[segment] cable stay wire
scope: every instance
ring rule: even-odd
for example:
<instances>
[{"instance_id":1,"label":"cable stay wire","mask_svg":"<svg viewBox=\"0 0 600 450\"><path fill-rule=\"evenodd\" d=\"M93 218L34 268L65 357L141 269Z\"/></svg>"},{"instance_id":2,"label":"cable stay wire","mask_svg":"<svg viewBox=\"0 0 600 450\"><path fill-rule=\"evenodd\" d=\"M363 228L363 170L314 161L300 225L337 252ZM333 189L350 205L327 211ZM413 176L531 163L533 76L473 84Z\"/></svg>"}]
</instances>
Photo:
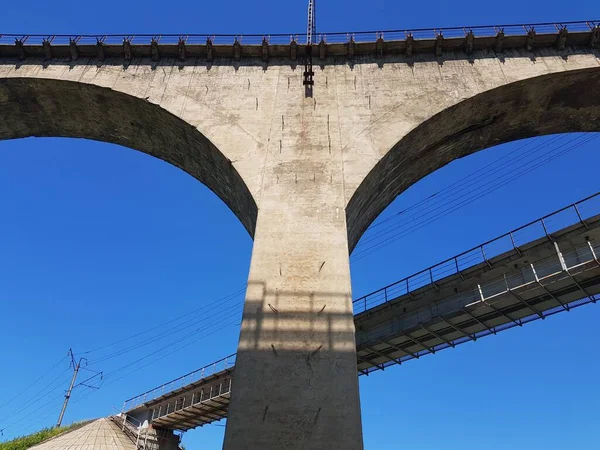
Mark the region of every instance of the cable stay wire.
<instances>
[{"instance_id":1,"label":"cable stay wire","mask_svg":"<svg viewBox=\"0 0 600 450\"><path fill-rule=\"evenodd\" d=\"M198 314L208 308L212 306L218 305L231 298L239 295L246 291L246 284L242 288L236 291L210 303L188 312L166 322L160 324L123 338L114 341L96 348L80 353L82 355L93 353L107 348L113 346L121 344L126 341L130 340L171 324L185 318L189 318L190 315Z\"/></svg>"},{"instance_id":2,"label":"cable stay wire","mask_svg":"<svg viewBox=\"0 0 600 450\"><path fill-rule=\"evenodd\" d=\"M517 174L502 182L493 186L489 189L482 192L475 192L475 197L464 200L458 204L444 209L429 219L421 220L416 224L385 239L353 255L352 260L354 262L358 261L380 249L389 242L394 241L438 220L438 219L458 210L467 205L491 193L522 176L554 160L559 157L576 149L598 137L598 135L594 134L558 153L550 156L533 166L522 172ZM406 225L410 225L414 220L396 228L401 229ZM420 216L419 218L423 218L430 214ZM459 197L463 199L466 195ZM450 203L455 203L455 200Z\"/></svg>"},{"instance_id":3,"label":"cable stay wire","mask_svg":"<svg viewBox=\"0 0 600 450\"><path fill-rule=\"evenodd\" d=\"M171 336L179 334L193 327L196 327L201 324L216 317L220 317L222 313L237 310L243 305L244 301L239 302L217 311L210 315L201 318L191 323L174 330L170 330L157 337L145 341L109 355L104 356L92 361L87 365L95 365L117 357L143 347L147 346ZM185 339L186 337L193 336L200 328L196 328L195 330L180 339Z\"/></svg>"},{"instance_id":4,"label":"cable stay wire","mask_svg":"<svg viewBox=\"0 0 600 450\"><path fill-rule=\"evenodd\" d=\"M42 375L34 381L24 389L7 401L0 406L0 411L7 406L13 401L18 398L44 378L49 374L68 358L68 355L66 355Z\"/></svg>"},{"instance_id":5,"label":"cable stay wire","mask_svg":"<svg viewBox=\"0 0 600 450\"><path fill-rule=\"evenodd\" d=\"M404 214L416 208L432 199L432 198L449 191L453 191L455 186L462 186L464 182L482 172L486 169L493 166L503 159L521 151L525 148L536 142L537 138L530 139L522 145L515 149L501 156L484 166L476 170L468 175L433 193L428 196L396 213L389 217L378 220L371 224L365 233L365 235L371 230L376 228L392 220L397 219L397 216ZM563 135L555 135L550 141L559 136L565 136Z\"/></svg>"},{"instance_id":6,"label":"cable stay wire","mask_svg":"<svg viewBox=\"0 0 600 450\"><path fill-rule=\"evenodd\" d=\"M449 189L443 189L433 194L424 200L432 202L425 209L430 209L439 204L445 204L449 201L444 199L445 194L450 198L452 193L459 193L468 189L478 189L477 184L487 181L489 185L489 177L500 172L505 168L509 168L517 163L546 149L551 144L557 141L564 139L565 135L557 135L546 141L540 143L531 150L508 161L479 176L474 182L470 183L464 182L474 175L481 172L481 170L476 171L448 186ZM357 248L366 246L367 243L372 241L391 228L394 228L395 224L391 224L380 230L375 233L368 234L369 229L365 232L365 236L357 246ZM405 218L398 216L410 210L416 209L411 206L393 216L387 219L403 220ZM585 136L586 135L579 135L572 138L570 142ZM422 211L418 211L408 217L422 215ZM522 145L518 150L523 149L528 145ZM516 166L519 168L528 162L526 162ZM493 163L487 165L486 168L494 164ZM423 200L418 204L424 204ZM498 178L505 176L501 174Z\"/></svg>"}]
</instances>

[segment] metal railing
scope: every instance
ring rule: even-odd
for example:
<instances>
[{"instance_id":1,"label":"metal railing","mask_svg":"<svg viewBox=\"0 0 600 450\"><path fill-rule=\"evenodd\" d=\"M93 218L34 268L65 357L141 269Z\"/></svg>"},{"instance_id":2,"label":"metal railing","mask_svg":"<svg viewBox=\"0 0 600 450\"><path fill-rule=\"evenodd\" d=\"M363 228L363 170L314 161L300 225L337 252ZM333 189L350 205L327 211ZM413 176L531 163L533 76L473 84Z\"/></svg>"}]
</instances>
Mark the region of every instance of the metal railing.
<instances>
[{"instance_id":1,"label":"metal railing","mask_svg":"<svg viewBox=\"0 0 600 450\"><path fill-rule=\"evenodd\" d=\"M486 263L494 257L512 250L519 251L519 246L536 240L543 237L551 237L552 233L577 223L585 223L585 220L600 213L600 192L593 195L516 229L512 231L444 261L361 297L353 301L354 313L358 314L429 285L434 285L442 279L452 275L460 274L467 269L481 263Z\"/></svg>"},{"instance_id":2,"label":"metal railing","mask_svg":"<svg viewBox=\"0 0 600 450\"><path fill-rule=\"evenodd\" d=\"M198 381L225 370L235 367L236 355L235 353L213 363L193 371L134 397L126 400L123 405L122 411L129 411L147 402L194 382Z\"/></svg>"},{"instance_id":3,"label":"metal railing","mask_svg":"<svg viewBox=\"0 0 600 450\"><path fill-rule=\"evenodd\" d=\"M202 388L197 392L192 392L190 396L188 395L170 400L168 402L162 403L152 408L150 415L150 420L153 421L166 416L175 412L180 411L191 406L198 405L231 393L231 378L229 377L226 379L218 383Z\"/></svg>"},{"instance_id":4,"label":"metal railing","mask_svg":"<svg viewBox=\"0 0 600 450\"><path fill-rule=\"evenodd\" d=\"M121 431L130 437L131 440L135 442L136 449L145 449L147 441L147 435L145 436L143 441L141 440L142 422L124 413L118 411L113 406L113 408L117 413L111 416L111 418L115 423L121 427Z\"/></svg>"},{"instance_id":5,"label":"metal railing","mask_svg":"<svg viewBox=\"0 0 600 450\"><path fill-rule=\"evenodd\" d=\"M149 45L153 40L161 45L177 45L181 40L187 44L205 44L208 40L217 45L225 45L232 44L236 41L243 45L260 45L266 40L269 44L280 45L289 44L292 40L301 43L306 42L307 33L291 34L287 33L271 34L204 34L199 34L0 34L0 45L14 45L16 40L25 45L32 45L41 46L46 41L53 45L70 45L72 41L77 45L95 45L99 42L109 45L121 45L125 40L133 44ZM351 40L355 42L373 42L380 38L387 40L403 40L410 36L416 39L434 39L441 34L446 38L461 38L472 32L475 37L486 37L497 36L501 31L505 36L516 35L525 35L533 29L538 34L554 34L565 28L570 32L588 32L600 26L600 20L584 21L553 22L524 24L506 24L500 25L405 29L370 31L340 32L317 33L317 42L322 40L328 43L345 43Z\"/></svg>"},{"instance_id":6,"label":"metal railing","mask_svg":"<svg viewBox=\"0 0 600 450\"><path fill-rule=\"evenodd\" d=\"M523 298L523 294L533 289L542 288L561 279L573 279L573 275L599 266L600 246L593 246L589 240L585 244L562 251L557 248L556 252L545 258L524 265L521 269L506 273L484 283L478 284L472 288L445 298L443 303L438 302L418 308L395 319L389 330L381 329L375 329L369 332L361 332L361 338L366 342L385 338L387 334L394 335L399 328L405 330L435 324L437 320L446 318L446 324L457 311L472 311L482 307L491 306L500 301L508 294L518 293L517 299ZM553 297L559 304L555 307L547 311L541 311L533 307L534 314L542 318L553 314L554 310L568 310L572 307L591 302L596 303L595 296L588 296L586 292L582 291L583 298L578 300L571 305L559 302L558 297ZM506 323L495 327L489 327L492 333L507 328ZM513 325L521 325L531 319L511 319ZM524 300L518 300L523 302L523 307L529 309L533 308L529 302ZM408 354L400 359L404 360L411 359L413 355ZM460 324L454 323L454 327L461 328ZM580 286L575 280L572 284Z\"/></svg>"}]
</instances>

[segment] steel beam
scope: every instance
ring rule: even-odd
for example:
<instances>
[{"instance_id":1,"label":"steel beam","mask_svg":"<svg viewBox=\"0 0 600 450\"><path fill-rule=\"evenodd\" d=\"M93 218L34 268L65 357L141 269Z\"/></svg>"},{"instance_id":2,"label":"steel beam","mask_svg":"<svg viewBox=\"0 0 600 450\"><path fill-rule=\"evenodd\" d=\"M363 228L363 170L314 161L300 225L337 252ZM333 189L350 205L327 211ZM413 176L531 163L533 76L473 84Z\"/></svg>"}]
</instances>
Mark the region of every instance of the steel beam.
<instances>
[{"instance_id":1,"label":"steel beam","mask_svg":"<svg viewBox=\"0 0 600 450\"><path fill-rule=\"evenodd\" d=\"M425 331L431 334L453 348L455 348L455 344L447 340L436 333L432 330L429 329L422 324L419 324L420 327Z\"/></svg>"}]
</instances>

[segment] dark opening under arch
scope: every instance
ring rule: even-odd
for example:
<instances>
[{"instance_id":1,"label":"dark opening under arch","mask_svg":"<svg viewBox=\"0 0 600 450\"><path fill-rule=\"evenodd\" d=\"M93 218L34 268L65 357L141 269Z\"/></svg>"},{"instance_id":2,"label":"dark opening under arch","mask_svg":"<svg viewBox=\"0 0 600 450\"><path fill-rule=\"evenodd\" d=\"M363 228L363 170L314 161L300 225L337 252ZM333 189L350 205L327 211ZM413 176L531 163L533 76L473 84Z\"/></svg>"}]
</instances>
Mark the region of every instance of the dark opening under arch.
<instances>
[{"instance_id":1,"label":"dark opening under arch","mask_svg":"<svg viewBox=\"0 0 600 450\"><path fill-rule=\"evenodd\" d=\"M0 140L30 137L60 137L83 138L113 143L152 155L181 169L203 183L225 202L242 223L252 237L254 233L257 213L257 205L242 178L225 155L193 126L157 105L139 98L107 88L77 82L32 78L0 78Z\"/></svg>"},{"instance_id":2,"label":"dark opening under arch","mask_svg":"<svg viewBox=\"0 0 600 450\"><path fill-rule=\"evenodd\" d=\"M379 161L355 191L346 208L350 252L370 224L397 196L422 178L454 160L495 145L525 138L558 133L600 131L600 67L555 73L508 84L479 94L442 111L421 124L406 135Z\"/></svg>"}]
</instances>

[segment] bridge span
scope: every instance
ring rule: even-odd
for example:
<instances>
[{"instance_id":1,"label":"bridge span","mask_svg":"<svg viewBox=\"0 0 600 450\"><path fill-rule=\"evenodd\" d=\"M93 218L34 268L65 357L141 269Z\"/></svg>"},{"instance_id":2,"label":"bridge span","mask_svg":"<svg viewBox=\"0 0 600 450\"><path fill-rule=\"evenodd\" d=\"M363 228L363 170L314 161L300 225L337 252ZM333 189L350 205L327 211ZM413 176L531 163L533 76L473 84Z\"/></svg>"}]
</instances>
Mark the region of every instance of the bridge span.
<instances>
[{"instance_id":1,"label":"bridge span","mask_svg":"<svg viewBox=\"0 0 600 450\"><path fill-rule=\"evenodd\" d=\"M445 261L360 298L354 301L358 375L364 375L429 354L502 331L600 300L600 192ZM131 420L137 423L147 421L156 427L183 431L221 420L227 416L234 375L236 354L225 358L125 401L120 420Z\"/></svg>"}]
</instances>

